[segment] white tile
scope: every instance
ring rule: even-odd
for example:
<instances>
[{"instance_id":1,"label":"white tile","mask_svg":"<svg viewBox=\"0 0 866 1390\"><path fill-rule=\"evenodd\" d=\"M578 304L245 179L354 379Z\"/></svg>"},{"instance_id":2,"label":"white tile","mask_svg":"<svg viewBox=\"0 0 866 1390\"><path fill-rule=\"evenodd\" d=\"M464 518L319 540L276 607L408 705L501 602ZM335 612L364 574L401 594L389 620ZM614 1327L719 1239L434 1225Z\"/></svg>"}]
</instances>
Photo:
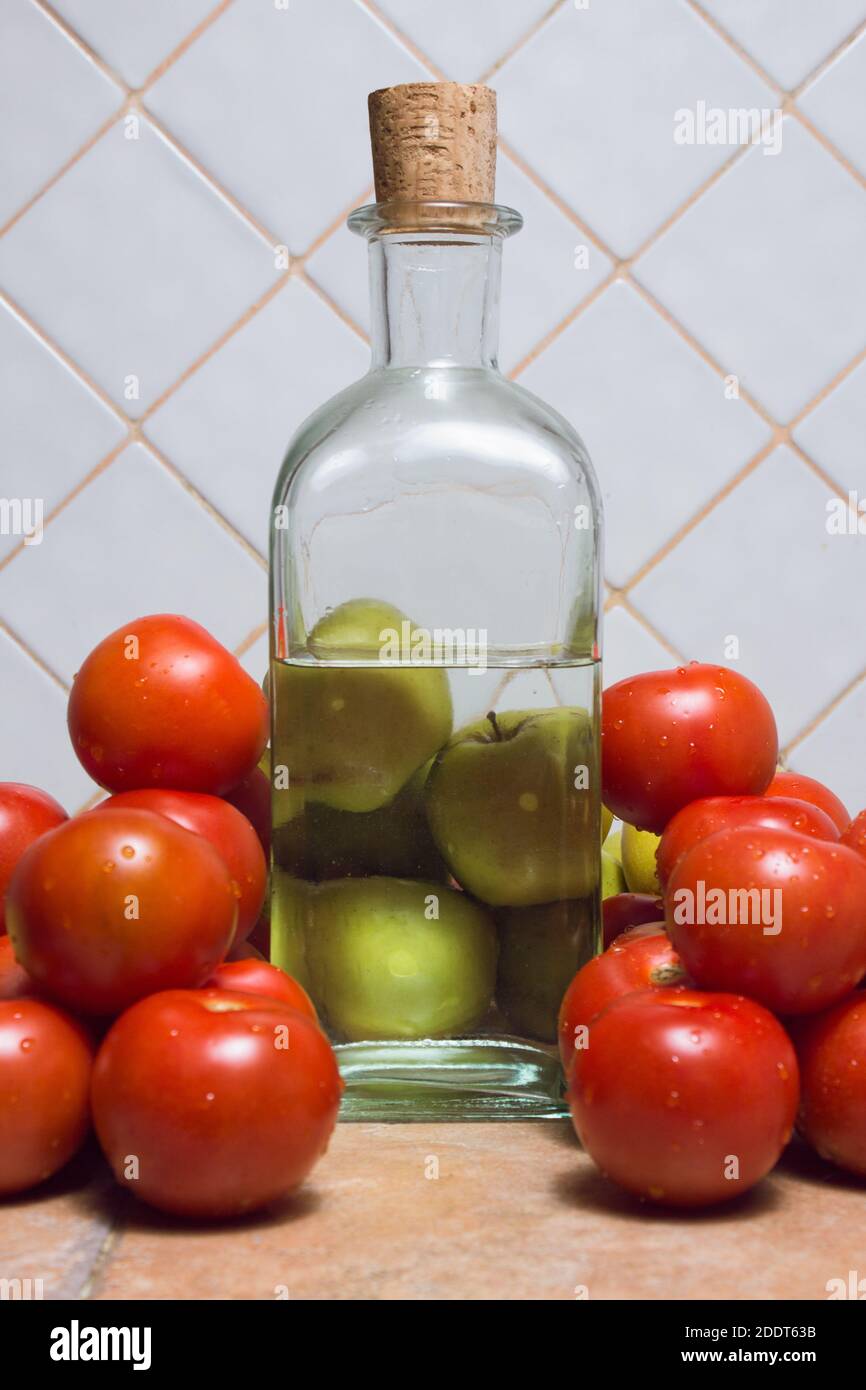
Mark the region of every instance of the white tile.
<instances>
[{"instance_id":1,"label":"white tile","mask_svg":"<svg viewBox=\"0 0 866 1390\"><path fill-rule=\"evenodd\" d=\"M132 87L138 87L215 6L216 0L51 0L54 9L64 17L86 43Z\"/></svg>"},{"instance_id":2,"label":"white tile","mask_svg":"<svg viewBox=\"0 0 866 1390\"><path fill-rule=\"evenodd\" d=\"M739 640L739 669L761 687L774 708L783 745L810 722L861 671L865 659L861 632L851 624L849 607L832 596L862 593L866 584L866 550L862 537L827 534L829 491L790 449L778 448L633 589L635 605L687 659L731 661L723 646L730 635Z\"/></svg>"},{"instance_id":3,"label":"white tile","mask_svg":"<svg viewBox=\"0 0 866 1390\"><path fill-rule=\"evenodd\" d=\"M701 0L704 9L716 18L726 31L742 45L785 90L792 90L851 33L866 16L866 3L862 0L797 0L796 5L790 0Z\"/></svg>"},{"instance_id":4,"label":"white tile","mask_svg":"<svg viewBox=\"0 0 866 1390\"><path fill-rule=\"evenodd\" d=\"M2 465L2 488L4 497L41 499L43 516L53 509L110 450L122 440L127 430L117 417L84 383L11 312L0 305L0 416L3 422ZM0 558L20 543L20 536L0 534Z\"/></svg>"},{"instance_id":5,"label":"white tile","mask_svg":"<svg viewBox=\"0 0 866 1390\"><path fill-rule=\"evenodd\" d=\"M798 99L798 106L853 164L866 176L866 29L855 43L848 47Z\"/></svg>"},{"instance_id":6,"label":"white tile","mask_svg":"<svg viewBox=\"0 0 866 1390\"><path fill-rule=\"evenodd\" d=\"M679 145L674 140L676 111L695 110L699 101L721 109L773 107L773 93L688 6L664 0L606 0L580 10L567 3L496 73L501 133L544 179L619 255L631 254L731 152L729 147L705 144Z\"/></svg>"},{"instance_id":7,"label":"white tile","mask_svg":"<svg viewBox=\"0 0 866 1390\"><path fill-rule=\"evenodd\" d=\"M802 742L796 745L787 761L789 767L826 783L841 798L853 817L866 807L866 682L861 681Z\"/></svg>"},{"instance_id":8,"label":"white tile","mask_svg":"<svg viewBox=\"0 0 866 1390\"><path fill-rule=\"evenodd\" d=\"M583 301L611 270L611 262L505 154L498 155L496 198L499 203L516 208L524 217L524 230L505 242L503 249L500 325L500 366L507 374L574 308ZM306 266L309 274L354 322L369 332L369 297L365 242L345 228L340 228L313 254Z\"/></svg>"},{"instance_id":9,"label":"white tile","mask_svg":"<svg viewBox=\"0 0 866 1390\"><path fill-rule=\"evenodd\" d=\"M835 480L844 492L853 489L866 497L866 365L864 361L794 429L794 439Z\"/></svg>"},{"instance_id":10,"label":"white tile","mask_svg":"<svg viewBox=\"0 0 866 1390\"><path fill-rule=\"evenodd\" d=\"M472 0L471 6L464 0L438 0L434 5L428 0L379 0L378 9L437 66L448 79L460 82L475 82L509 51L550 10L550 0Z\"/></svg>"},{"instance_id":11,"label":"white tile","mask_svg":"<svg viewBox=\"0 0 866 1390\"><path fill-rule=\"evenodd\" d=\"M146 423L145 433L195 486L262 554L267 554L270 506L274 485L291 435L304 418L331 396L367 371L369 348L306 286L294 279L178 389Z\"/></svg>"},{"instance_id":12,"label":"white tile","mask_svg":"<svg viewBox=\"0 0 866 1390\"><path fill-rule=\"evenodd\" d=\"M55 797L69 813L81 808L97 788L82 768L72 748L66 725L66 693L4 632L0 631L0 765L2 780L22 782L39 787Z\"/></svg>"},{"instance_id":13,"label":"white tile","mask_svg":"<svg viewBox=\"0 0 866 1390\"><path fill-rule=\"evenodd\" d=\"M619 681L643 672L669 669L676 664L676 657L661 643L624 607L616 606L604 616L603 681L605 689Z\"/></svg>"},{"instance_id":14,"label":"white tile","mask_svg":"<svg viewBox=\"0 0 866 1390\"><path fill-rule=\"evenodd\" d=\"M146 102L199 160L271 231L299 254L363 191L371 176L366 96L374 88L430 76L356 0L291 0L286 10L260 0L237 0L150 90Z\"/></svg>"},{"instance_id":15,"label":"white tile","mask_svg":"<svg viewBox=\"0 0 866 1390\"><path fill-rule=\"evenodd\" d=\"M0 277L17 303L130 415L137 416L263 292L277 275L273 251L143 119L136 139L126 138L127 122L119 121L0 241ZM139 399L127 398L127 378L138 379Z\"/></svg>"},{"instance_id":16,"label":"white tile","mask_svg":"<svg viewBox=\"0 0 866 1390\"><path fill-rule=\"evenodd\" d=\"M862 348L866 334L866 193L797 121L787 117L782 124L782 150L774 157L753 148L637 262L634 273L710 351L783 424L793 417Z\"/></svg>"},{"instance_id":17,"label":"white tile","mask_svg":"<svg viewBox=\"0 0 866 1390\"><path fill-rule=\"evenodd\" d=\"M23 634L34 652L64 681L70 682L83 657L104 636L124 622L147 613L179 612L200 622L228 647L235 648L265 616L266 588L263 570L142 445L133 445L81 492L46 529L42 545L22 551L0 574L0 614L12 630Z\"/></svg>"},{"instance_id":18,"label":"white tile","mask_svg":"<svg viewBox=\"0 0 866 1390\"><path fill-rule=\"evenodd\" d=\"M121 104L125 96L32 0L5 0L0 13L0 166L4 172L0 185L0 224L4 223L44 185Z\"/></svg>"},{"instance_id":19,"label":"white tile","mask_svg":"<svg viewBox=\"0 0 866 1390\"><path fill-rule=\"evenodd\" d=\"M726 399L724 381L634 289L619 280L590 305L522 374L519 382L557 408L579 431L593 460L605 504L605 570L608 581L620 588L687 520L691 518L770 437L766 425L741 399Z\"/></svg>"}]
</instances>

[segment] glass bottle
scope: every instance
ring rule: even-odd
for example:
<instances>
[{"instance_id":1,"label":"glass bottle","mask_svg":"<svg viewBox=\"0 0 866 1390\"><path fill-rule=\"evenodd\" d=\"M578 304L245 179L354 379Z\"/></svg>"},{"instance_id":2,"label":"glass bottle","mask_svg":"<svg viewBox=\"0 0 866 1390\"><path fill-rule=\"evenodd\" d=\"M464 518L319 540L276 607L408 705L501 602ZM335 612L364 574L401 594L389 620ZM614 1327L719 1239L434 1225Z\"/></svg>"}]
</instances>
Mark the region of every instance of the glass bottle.
<instances>
[{"instance_id":1,"label":"glass bottle","mask_svg":"<svg viewBox=\"0 0 866 1390\"><path fill-rule=\"evenodd\" d=\"M505 240L522 226L519 213L492 203L496 97L487 88L415 83L370 96L378 203L353 212L348 224L369 243L373 357L368 374L311 414L292 439L274 493L271 566L272 958L306 985L335 1044L347 1086L343 1117L375 1119L561 1116L565 1112L556 1043L558 1002L576 969L600 947L599 641L601 505L584 444L561 416L497 370L500 258Z\"/></svg>"}]
</instances>

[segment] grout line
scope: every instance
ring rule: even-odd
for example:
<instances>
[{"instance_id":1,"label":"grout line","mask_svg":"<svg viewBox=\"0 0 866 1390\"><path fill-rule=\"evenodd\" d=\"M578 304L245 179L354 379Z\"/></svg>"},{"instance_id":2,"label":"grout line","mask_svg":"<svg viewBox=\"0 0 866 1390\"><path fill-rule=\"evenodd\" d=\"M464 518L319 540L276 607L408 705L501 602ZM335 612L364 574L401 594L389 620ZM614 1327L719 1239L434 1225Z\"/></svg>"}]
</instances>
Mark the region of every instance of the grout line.
<instances>
[{"instance_id":1,"label":"grout line","mask_svg":"<svg viewBox=\"0 0 866 1390\"><path fill-rule=\"evenodd\" d=\"M866 190L866 177L856 167L829 139L811 120L808 116L795 105L791 105L791 116L798 120L802 127L810 133L829 155L833 157L862 188Z\"/></svg>"},{"instance_id":2,"label":"grout line","mask_svg":"<svg viewBox=\"0 0 866 1390\"><path fill-rule=\"evenodd\" d=\"M253 645L268 631L269 621L265 620L256 626L234 649L234 655L239 658L252 648Z\"/></svg>"},{"instance_id":3,"label":"grout line","mask_svg":"<svg viewBox=\"0 0 866 1390\"><path fill-rule=\"evenodd\" d=\"M526 32L514 42L510 48L505 51L478 79L478 83L489 83L493 76L511 59L527 45L530 41L553 17L565 4L567 0L554 0L546 12L536 20Z\"/></svg>"},{"instance_id":4,"label":"grout line","mask_svg":"<svg viewBox=\"0 0 866 1390\"><path fill-rule=\"evenodd\" d=\"M297 277L312 292L325 303L336 316L365 343L369 345L369 336L351 317L307 271L302 268Z\"/></svg>"},{"instance_id":5,"label":"grout line","mask_svg":"<svg viewBox=\"0 0 866 1390\"><path fill-rule=\"evenodd\" d=\"M261 239L272 251L283 244L281 238L273 234L227 189L223 185L209 169L196 158L174 133L169 130L144 103L139 105L135 97L131 97L130 101L134 103L142 115L161 137L207 184L213 193L230 206L249 227L254 230Z\"/></svg>"},{"instance_id":6,"label":"grout line","mask_svg":"<svg viewBox=\"0 0 866 1390\"><path fill-rule=\"evenodd\" d=\"M130 430L125 437L118 442L44 517L43 525L44 529L75 500L101 474L106 471L134 440L134 433ZM23 538L0 562L0 573L24 550L25 544Z\"/></svg>"},{"instance_id":7,"label":"grout line","mask_svg":"<svg viewBox=\"0 0 866 1390\"><path fill-rule=\"evenodd\" d=\"M675 659L678 665L684 664L686 659L683 655L645 616L640 610L635 607L627 595L623 591L620 595L620 602L617 606L623 607L647 632L657 642L665 648Z\"/></svg>"},{"instance_id":8,"label":"grout line","mask_svg":"<svg viewBox=\"0 0 866 1390\"><path fill-rule=\"evenodd\" d=\"M77 1294L77 1300L86 1301L91 1299L98 1283L100 1283L104 1272L112 1258L114 1247L122 1233L123 1229L120 1217L116 1214L108 1226L103 1239L96 1253L92 1264Z\"/></svg>"},{"instance_id":9,"label":"grout line","mask_svg":"<svg viewBox=\"0 0 866 1390\"><path fill-rule=\"evenodd\" d=\"M780 95L788 95L784 88L775 80L739 41L730 34L716 18L705 10L698 0L685 0L695 14L699 18L711 29L722 42L732 49L749 68L767 85Z\"/></svg>"},{"instance_id":10,"label":"grout line","mask_svg":"<svg viewBox=\"0 0 866 1390\"><path fill-rule=\"evenodd\" d=\"M68 695L70 688L62 678L46 664L44 660L32 649L16 630L10 627L4 619L0 618L0 628L17 647L63 692L64 696Z\"/></svg>"},{"instance_id":11,"label":"grout line","mask_svg":"<svg viewBox=\"0 0 866 1390\"><path fill-rule=\"evenodd\" d=\"M785 758L822 724L856 688L860 684L866 679L866 669L859 672L841 691L836 694L830 702L789 741L781 751Z\"/></svg>"},{"instance_id":12,"label":"grout line","mask_svg":"<svg viewBox=\"0 0 866 1390\"><path fill-rule=\"evenodd\" d=\"M84 369L9 295L0 288L0 302L27 327L42 344L67 367L69 371L85 384L90 392L97 397L123 425L129 424L129 418L104 389L90 377Z\"/></svg>"},{"instance_id":13,"label":"grout line","mask_svg":"<svg viewBox=\"0 0 866 1390\"><path fill-rule=\"evenodd\" d=\"M516 381L533 362L576 321L579 316L601 297L603 293L621 278L620 272L614 266L604 279L559 322L544 335L535 345L511 370L508 374L510 380Z\"/></svg>"},{"instance_id":14,"label":"grout line","mask_svg":"<svg viewBox=\"0 0 866 1390\"><path fill-rule=\"evenodd\" d=\"M144 80L137 91L142 94L158 81L185 53L194 42L233 5L234 0L220 0L216 7L198 23L174 49L170 51Z\"/></svg>"},{"instance_id":15,"label":"grout line","mask_svg":"<svg viewBox=\"0 0 866 1390\"><path fill-rule=\"evenodd\" d=\"M450 80L442 69L437 66L418 46L410 36L400 29L393 19L379 10L371 0L357 0L358 7L368 12L366 13L384 29L433 76L435 80L445 81Z\"/></svg>"},{"instance_id":16,"label":"grout line","mask_svg":"<svg viewBox=\"0 0 866 1390\"><path fill-rule=\"evenodd\" d=\"M73 167L103 138L123 114L127 107L127 100L125 96L114 112L107 118L78 150L62 164L60 168L20 207L12 215L0 229L0 239L7 234L31 209Z\"/></svg>"},{"instance_id":17,"label":"grout line","mask_svg":"<svg viewBox=\"0 0 866 1390\"><path fill-rule=\"evenodd\" d=\"M268 572L268 562L216 507L196 487L158 447L145 435L139 442L152 454L162 466L202 508L247 554L261 568Z\"/></svg>"},{"instance_id":18,"label":"grout line","mask_svg":"<svg viewBox=\"0 0 866 1390\"><path fill-rule=\"evenodd\" d=\"M777 446L777 442L774 437L754 455L712 497L671 536L667 542L636 571L622 587L621 592L625 597L663 560L712 512L752 473Z\"/></svg>"},{"instance_id":19,"label":"grout line","mask_svg":"<svg viewBox=\"0 0 866 1390\"><path fill-rule=\"evenodd\" d=\"M804 419L836 390L838 386L860 366L866 359L866 346L820 391L797 415L792 418L788 425L788 431L792 434Z\"/></svg>"},{"instance_id":20,"label":"grout line","mask_svg":"<svg viewBox=\"0 0 866 1390\"><path fill-rule=\"evenodd\" d=\"M90 61L103 75L120 88L127 96L130 90L128 84L110 65L74 28L59 12L55 10L49 0L33 0L34 4L41 10L45 16L55 24L86 59Z\"/></svg>"},{"instance_id":21,"label":"grout line","mask_svg":"<svg viewBox=\"0 0 866 1390\"><path fill-rule=\"evenodd\" d=\"M793 439L787 436L783 442L800 460L836 497L848 502L848 493L842 489L841 485L830 475Z\"/></svg>"},{"instance_id":22,"label":"grout line","mask_svg":"<svg viewBox=\"0 0 866 1390\"><path fill-rule=\"evenodd\" d=\"M508 157L547 200L554 204L557 209L616 266L621 265L621 259L581 217L577 212L556 193L513 146L504 137L498 136L497 141L497 148Z\"/></svg>"},{"instance_id":23,"label":"grout line","mask_svg":"<svg viewBox=\"0 0 866 1390\"><path fill-rule=\"evenodd\" d=\"M817 81L837 60L846 50L852 46L866 29L866 20L864 20L833 50L824 58L803 78L797 86L791 89L790 95L795 100Z\"/></svg>"},{"instance_id":24,"label":"grout line","mask_svg":"<svg viewBox=\"0 0 866 1390\"><path fill-rule=\"evenodd\" d=\"M273 299L284 289L291 277L291 270L282 273L277 280L272 283L255 302L246 309L203 353L181 372L180 376L155 399L138 419L138 424L142 425L153 415L210 359L220 350L239 332Z\"/></svg>"}]
</instances>

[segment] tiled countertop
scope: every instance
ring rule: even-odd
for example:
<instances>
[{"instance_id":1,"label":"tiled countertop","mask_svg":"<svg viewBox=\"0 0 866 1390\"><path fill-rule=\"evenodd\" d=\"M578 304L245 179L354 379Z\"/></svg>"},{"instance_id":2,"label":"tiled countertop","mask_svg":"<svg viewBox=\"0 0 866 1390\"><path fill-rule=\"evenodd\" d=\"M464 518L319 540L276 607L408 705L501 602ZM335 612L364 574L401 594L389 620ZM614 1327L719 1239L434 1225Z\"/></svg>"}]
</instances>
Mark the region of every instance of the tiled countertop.
<instances>
[{"instance_id":1,"label":"tiled countertop","mask_svg":"<svg viewBox=\"0 0 866 1390\"><path fill-rule=\"evenodd\" d=\"M780 1168L755 1191L714 1212L686 1215L648 1209L622 1195L598 1175L564 1122L505 1124L341 1125L308 1187L278 1211L243 1224L191 1227L150 1211L112 1185L96 1155L87 1153L37 1195L0 1207L0 1248L4 1276L43 1279L45 1298L138 1299L407 1299L572 1300L583 1286L589 1298L825 1299L827 1281L863 1268L863 1186L832 1172L801 1148L792 1148Z\"/></svg>"}]
</instances>

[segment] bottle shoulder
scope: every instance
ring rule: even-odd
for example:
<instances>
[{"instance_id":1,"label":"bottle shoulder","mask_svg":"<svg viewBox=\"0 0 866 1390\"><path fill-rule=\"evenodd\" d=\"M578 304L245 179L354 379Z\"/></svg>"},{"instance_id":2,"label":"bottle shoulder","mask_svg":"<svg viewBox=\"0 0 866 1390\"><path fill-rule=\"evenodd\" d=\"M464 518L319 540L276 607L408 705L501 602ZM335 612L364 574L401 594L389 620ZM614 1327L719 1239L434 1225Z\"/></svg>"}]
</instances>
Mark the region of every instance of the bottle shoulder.
<instances>
[{"instance_id":1,"label":"bottle shoulder","mask_svg":"<svg viewBox=\"0 0 866 1390\"><path fill-rule=\"evenodd\" d=\"M434 467L439 484L454 476L465 487L522 486L540 494L564 488L593 510L600 510L598 486L588 451L574 427L542 399L493 370L477 368L425 367L373 370L323 404L304 421L290 441L276 485L275 504L285 503L292 491L323 491L364 474L372 495L378 483L400 477L407 486L426 480Z\"/></svg>"}]
</instances>

